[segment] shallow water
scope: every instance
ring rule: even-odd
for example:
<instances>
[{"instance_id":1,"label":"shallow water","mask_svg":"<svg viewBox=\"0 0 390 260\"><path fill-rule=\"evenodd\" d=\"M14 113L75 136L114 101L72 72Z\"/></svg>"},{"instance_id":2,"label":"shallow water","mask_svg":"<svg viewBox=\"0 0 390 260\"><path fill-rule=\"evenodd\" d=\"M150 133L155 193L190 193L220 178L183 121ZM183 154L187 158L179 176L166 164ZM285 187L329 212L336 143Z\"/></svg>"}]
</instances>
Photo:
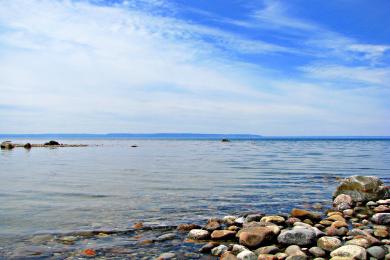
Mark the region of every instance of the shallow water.
<instances>
[{"instance_id":1,"label":"shallow water","mask_svg":"<svg viewBox=\"0 0 390 260\"><path fill-rule=\"evenodd\" d=\"M65 140L64 143L92 144L88 147L51 148L34 148L29 151L22 148L0 151L0 255L8 256L35 245L29 240L34 234L43 233L61 234L83 230L129 230L134 223L141 221L150 226L168 226L180 223L199 223L210 217L249 211L261 211L269 213L286 213L293 207L318 202L327 204L336 185L336 177L355 175L376 175L388 183L390 179L390 140L273 140L221 142L217 141L171 140ZM144 250L132 235L126 234L103 239L84 239L70 246L65 246L69 252L88 246L110 248L125 245L128 254L135 253L143 254L140 249ZM145 258L157 256L160 252L183 249L191 251L191 245L181 245L182 235L177 240L145 246L149 254L145 254ZM157 236L169 230L144 231L141 235L144 239ZM42 143L47 140L33 140L32 143ZM138 148L132 148L131 144L137 144ZM22 143L26 140L15 140Z\"/></svg>"}]
</instances>

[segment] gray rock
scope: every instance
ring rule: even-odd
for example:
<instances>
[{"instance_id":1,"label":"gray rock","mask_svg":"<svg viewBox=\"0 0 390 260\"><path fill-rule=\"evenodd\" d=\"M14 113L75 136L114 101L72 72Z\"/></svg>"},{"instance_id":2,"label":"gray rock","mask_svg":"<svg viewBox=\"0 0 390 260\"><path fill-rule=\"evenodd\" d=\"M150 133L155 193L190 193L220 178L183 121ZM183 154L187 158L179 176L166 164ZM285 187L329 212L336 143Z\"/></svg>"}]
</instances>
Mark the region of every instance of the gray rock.
<instances>
[{"instance_id":1,"label":"gray rock","mask_svg":"<svg viewBox=\"0 0 390 260\"><path fill-rule=\"evenodd\" d=\"M381 225L390 225L390 213L378 213L373 215L371 220L375 223Z\"/></svg>"},{"instance_id":2,"label":"gray rock","mask_svg":"<svg viewBox=\"0 0 390 260\"><path fill-rule=\"evenodd\" d=\"M257 260L257 255L252 252L248 250L245 250L243 251L238 254L237 255L237 259L240 260Z\"/></svg>"},{"instance_id":3,"label":"gray rock","mask_svg":"<svg viewBox=\"0 0 390 260\"><path fill-rule=\"evenodd\" d=\"M345 194L351 196L354 202L360 202L360 201L364 202L373 201L390 198L390 188L385 186L383 182L377 177L373 176L353 176L343 179L334 194L334 198L341 194Z\"/></svg>"},{"instance_id":4,"label":"gray rock","mask_svg":"<svg viewBox=\"0 0 390 260\"><path fill-rule=\"evenodd\" d=\"M220 256L228 250L228 247L224 245L220 245L216 247L211 250L211 254L215 256Z\"/></svg>"},{"instance_id":5,"label":"gray rock","mask_svg":"<svg viewBox=\"0 0 390 260\"><path fill-rule=\"evenodd\" d=\"M315 232L311 229L305 228L299 228L297 229L289 230L284 232L279 235L277 239L279 243L289 245L300 245L300 246L313 244L315 242L316 236Z\"/></svg>"},{"instance_id":6,"label":"gray rock","mask_svg":"<svg viewBox=\"0 0 390 260\"><path fill-rule=\"evenodd\" d=\"M259 248L254 251L257 255L262 254L275 254L280 252L280 250L277 246L273 245L269 245L271 246L267 246L261 247Z\"/></svg>"},{"instance_id":7,"label":"gray rock","mask_svg":"<svg viewBox=\"0 0 390 260\"><path fill-rule=\"evenodd\" d=\"M385 257L386 253L385 249L379 246L372 246L374 247L369 247L367 250L368 254L378 259L383 259Z\"/></svg>"},{"instance_id":8,"label":"gray rock","mask_svg":"<svg viewBox=\"0 0 390 260\"><path fill-rule=\"evenodd\" d=\"M249 214L247 217L246 215L245 222L247 222L260 221L261 219L264 215L264 214L259 213L257 214Z\"/></svg>"},{"instance_id":9,"label":"gray rock","mask_svg":"<svg viewBox=\"0 0 390 260\"><path fill-rule=\"evenodd\" d=\"M333 257L346 257L359 260L366 260L367 256L366 250L362 247L355 245L346 245L341 247L340 247L333 251L332 251L330 255Z\"/></svg>"},{"instance_id":10,"label":"gray rock","mask_svg":"<svg viewBox=\"0 0 390 260\"><path fill-rule=\"evenodd\" d=\"M209 232L207 230L197 229L193 229L189 232L188 237L190 238L200 240L207 239L209 236Z\"/></svg>"},{"instance_id":11,"label":"gray rock","mask_svg":"<svg viewBox=\"0 0 390 260\"><path fill-rule=\"evenodd\" d=\"M161 241L172 240L176 238L176 234L172 233L166 233L168 234L164 234L158 237L157 236L157 241Z\"/></svg>"},{"instance_id":12,"label":"gray rock","mask_svg":"<svg viewBox=\"0 0 390 260\"><path fill-rule=\"evenodd\" d=\"M309 249L309 252L316 257L322 257L326 255L326 252L322 249L319 247L313 247Z\"/></svg>"}]
</instances>

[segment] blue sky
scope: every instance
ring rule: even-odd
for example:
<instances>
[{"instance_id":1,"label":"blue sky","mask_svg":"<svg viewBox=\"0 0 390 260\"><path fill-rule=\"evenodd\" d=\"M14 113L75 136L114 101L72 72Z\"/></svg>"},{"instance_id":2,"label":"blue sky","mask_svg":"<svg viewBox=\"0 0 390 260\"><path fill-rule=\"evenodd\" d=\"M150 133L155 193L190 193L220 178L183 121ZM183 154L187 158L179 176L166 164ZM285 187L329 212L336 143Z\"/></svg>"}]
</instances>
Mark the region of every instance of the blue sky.
<instances>
[{"instance_id":1,"label":"blue sky","mask_svg":"<svg viewBox=\"0 0 390 260\"><path fill-rule=\"evenodd\" d=\"M64 0L0 0L0 133L35 133L60 132L64 133L153 132L253 133L267 135L390 135L390 8L390 2L386 0L365 1L361 0L244 0L109 0Z\"/></svg>"}]
</instances>

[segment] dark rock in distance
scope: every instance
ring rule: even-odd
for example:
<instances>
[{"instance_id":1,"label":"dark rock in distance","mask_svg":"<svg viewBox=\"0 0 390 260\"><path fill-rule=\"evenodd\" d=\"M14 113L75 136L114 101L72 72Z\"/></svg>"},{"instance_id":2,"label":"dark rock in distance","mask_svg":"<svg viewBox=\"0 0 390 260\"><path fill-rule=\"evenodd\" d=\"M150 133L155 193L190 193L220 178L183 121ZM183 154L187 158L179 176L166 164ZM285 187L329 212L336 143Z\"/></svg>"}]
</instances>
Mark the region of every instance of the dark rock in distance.
<instances>
[{"instance_id":1,"label":"dark rock in distance","mask_svg":"<svg viewBox=\"0 0 390 260\"><path fill-rule=\"evenodd\" d=\"M29 143L26 143L24 146L25 149L31 149L32 147L33 146Z\"/></svg>"},{"instance_id":2,"label":"dark rock in distance","mask_svg":"<svg viewBox=\"0 0 390 260\"><path fill-rule=\"evenodd\" d=\"M230 140L225 138L220 141L222 142L230 142Z\"/></svg>"},{"instance_id":3,"label":"dark rock in distance","mask_svg":"<svg viewBox=\"0 0 390 260\"><path fill-rule=\"evenodd\" d=\"M14 143L13 145L11 141L4 141L6 142L2 142L0 145L1 149L5 149L10 150L16 147L15 146Z\"/></svg>"},{"instance_id":4,"label":"dark rock in distance","mask_svg":"<svg viewBox=\"0 0 390 260\"><path fill-rule=\"evenodd\" d=\"M56 141L51 140L51 141L48 142L43 145L52 145L52 146L56 145L60 145L60 143Z\"/></svg>"}]
</instances>

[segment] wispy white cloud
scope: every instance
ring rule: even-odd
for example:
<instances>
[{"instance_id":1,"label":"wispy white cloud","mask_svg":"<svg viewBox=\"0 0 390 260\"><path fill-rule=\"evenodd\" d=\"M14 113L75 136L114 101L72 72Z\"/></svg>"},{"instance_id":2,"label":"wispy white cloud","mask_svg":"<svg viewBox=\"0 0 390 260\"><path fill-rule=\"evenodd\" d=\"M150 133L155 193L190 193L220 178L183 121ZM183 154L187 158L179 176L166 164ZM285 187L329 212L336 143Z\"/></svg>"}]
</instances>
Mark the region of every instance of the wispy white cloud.
<instances>
[{"instance_id":1,"label":"wispy white cloud","mask_svg":"<svg viewBox=\"0 0 390 260\"><path fill-rule=\"evenodd\" d=\"M162 131L237 132L249 132L273 135L282 134L385 134L390 123L382 123L387 108L375 102L375 97L380 96L385 90L371 92L373 97L357 92L331 89L316 78L333 76L329 67L327 76L307 67L305 72L313 75L306 80L298 76L287 81L282 73L255 63L239 61L230 53L251 54L297 54L296 49L260 40L253 40L221 29L189 22L158 10L172 8L163 1L131 1L110 6L106 6L84 1L19 0L0 2L0 94L2 107L33 107L28 113L22 110L0 110L1 123L0 132L158 132ZM368 83L383 84L387 81L385 73L374 72L359 79ZM274 17L263 13L261 19L269 24L281 11L268 10ZM293 27L302 30L311 30L295 20ZM278 23L279 28L286 25L290 18ZM373 81L374 75L382 77L380 81ZM363 101L366 105L364 109L359 106ZM360 119L353 122L359 113Z\"/></svg>"}]
</instances>

